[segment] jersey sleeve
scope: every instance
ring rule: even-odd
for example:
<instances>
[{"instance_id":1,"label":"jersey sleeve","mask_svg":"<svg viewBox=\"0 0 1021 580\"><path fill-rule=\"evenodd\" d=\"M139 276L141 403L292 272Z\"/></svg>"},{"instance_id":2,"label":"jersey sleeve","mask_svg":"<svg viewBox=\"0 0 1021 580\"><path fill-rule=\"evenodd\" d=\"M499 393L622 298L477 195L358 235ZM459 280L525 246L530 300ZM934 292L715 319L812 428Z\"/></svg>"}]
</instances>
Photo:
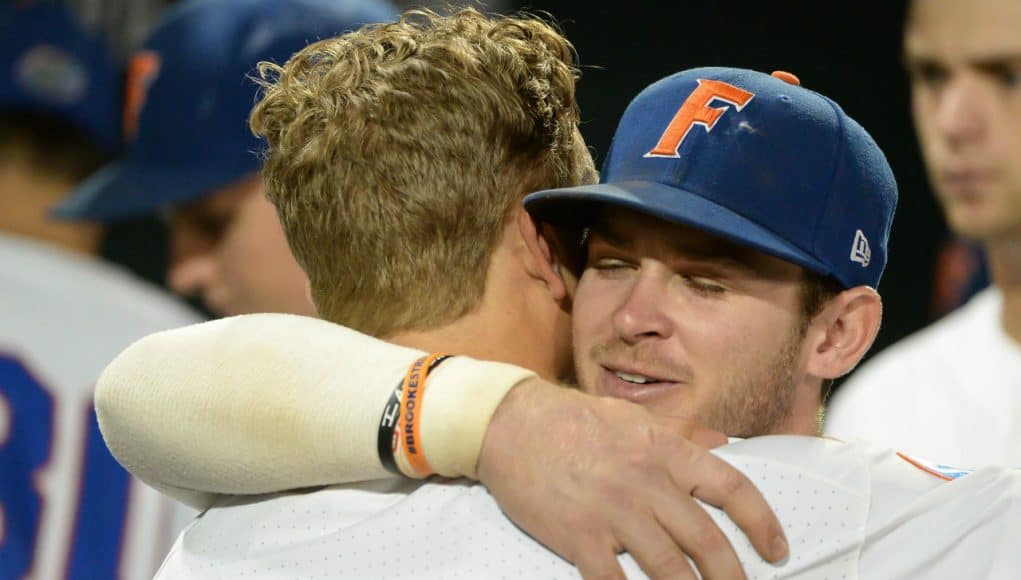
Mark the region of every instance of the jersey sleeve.
<instances>
[{"instance_id":1,"label":"jersey sleeve","mask_svg":"<svg viewBox=\"0 0 1021 580\"><path fill-rule=\"evenodd\" d=\"M150 335L127 348L102 372L94 399L102 433L114 456L139 479L197 508L207 507L221 494L250 494L393 477L382 465L377 450L378 427L386 403L410 366L423 352L390 344L322 320L283 314L252 314L203 323ZM422 404L422 446L433 469L440 475L473 477L488 421L506 393L519 382L535 375L527 370L504 364L454 356L430 375Z\"/></svg>"}]
</instances>

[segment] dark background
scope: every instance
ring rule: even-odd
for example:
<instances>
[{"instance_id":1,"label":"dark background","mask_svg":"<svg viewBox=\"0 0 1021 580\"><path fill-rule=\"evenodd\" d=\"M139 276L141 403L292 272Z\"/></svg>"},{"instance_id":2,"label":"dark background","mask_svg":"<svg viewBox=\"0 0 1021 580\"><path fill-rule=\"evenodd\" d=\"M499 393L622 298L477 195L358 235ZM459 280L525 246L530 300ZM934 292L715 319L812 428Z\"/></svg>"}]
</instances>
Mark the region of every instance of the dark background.
<instances>
[{"instance_id":1,"label":"dark background","mask_svg":"<svg viewBox=\"0 0 1021 580\"><path fill-rule=\"evenodd\" d=\"M658 2L610 3L550 0L512 6L549 13L576 46L584 70L578 93L583 115L583 134L601 164L617 121L630 99L649 83L678 70L700 66L736 66L768 72L779 69L794 72L805 86L833 98L871 133L887 155L898 179L900 198L891 238L889 263L880 289L885 301L884 323L874 352L931 321L932 276L938 248L946 236L942 218L926 181L911 123L907 82L901 63L901 40L905 3L896 1L852 2L799 1L777 2ZM151 220L118 226L111 236L106 253L152 279L161 280L166 257L165 246Z\"/></svg>"}]
</instances>

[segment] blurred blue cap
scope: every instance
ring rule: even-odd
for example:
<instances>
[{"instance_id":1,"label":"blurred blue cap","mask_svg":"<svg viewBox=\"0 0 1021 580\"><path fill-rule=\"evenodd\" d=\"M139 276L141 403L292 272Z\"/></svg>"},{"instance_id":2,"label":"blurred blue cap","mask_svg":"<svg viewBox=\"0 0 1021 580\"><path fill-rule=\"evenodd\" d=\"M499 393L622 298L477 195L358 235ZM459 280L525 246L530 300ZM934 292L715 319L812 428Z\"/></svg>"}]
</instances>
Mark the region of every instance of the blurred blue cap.
<instances>
[{"instance_id":1,"label":"blurred blue cap","mask_svg":"<svg viewBox=\"0 0 1021 580\"><path fill-rule=\"evenodd\" d=\"M102 40L86 32L63 6L46 2L27 3L3 2L0 6L0 107L6 109L44 112L65 120L83 130L104 150L112 152L120 145L120 77L108 47Z\"/></svg>"},{"instance_id":2,"label":"blurred blue cap","mask_svg":"<svg viewBox=\"0 0 1021 580\"><path fill-rule=\"evenodd\" d=\"M679 72L648 86L631 102L620 121L603 168L600 184L540 191L527 197L524 204L534 216L551 222L607 205L630 208L670 222L691 226L773 255L839 281L845 287L866 285L877 288L887 260L887 244L898 195L894 175L882 151L865 130L829 98L802 87L795 76L781 71L771 75L734 68L701 68Z\"/></svg>"},{"instance_id":3,"label":"blurred blue cap","mask_svg":"<svg viewBox=\"0 0 1021 580\"><path fill-rule=\"evenodd\" d=\"M257 98L256 65L263 60L282 64L312 41L333 37L370 23L394 20L398 13L382 0L186 0L169 11L128 66L125 126L129 134L136 124L130 111L138 111L136 135L123 156L89 178L54 213L66 218L108 221L144 214L161 208L195 202L216 189L259 171L261 143L248 129L247 118Z\"/></svg>"}]
</instances>

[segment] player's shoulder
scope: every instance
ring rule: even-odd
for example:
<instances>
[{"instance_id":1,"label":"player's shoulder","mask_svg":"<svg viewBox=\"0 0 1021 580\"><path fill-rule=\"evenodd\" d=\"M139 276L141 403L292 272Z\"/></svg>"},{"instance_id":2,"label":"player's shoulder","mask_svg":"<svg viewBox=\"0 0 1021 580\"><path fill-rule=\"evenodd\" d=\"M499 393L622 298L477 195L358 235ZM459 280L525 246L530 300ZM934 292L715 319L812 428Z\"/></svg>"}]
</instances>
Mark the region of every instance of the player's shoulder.
<instances>
[{"instance_id":1,"label":"player's shoulder","mask_svg":"<svg viewBox=\"0 0 1021 580\"><path fill-rule=\"evenodd\" d=\"M735 465L768 464L770 468L789 474L800 474L800 478L815 478L828 481L856 482L852 487L861 490L873 488L898 490L909 495L922 489L917 482L937 482L957 480L971 473L966 467L957 467L903 453L891 448L858 440L843 440L838 438L788 435L771 435L740 440L716 449L713 453ZM754 471L762 471L762 467L756 467Z\"/></svg>"},{"instance_id":2,"label":"player's shoulder","mask_svg":"<svg viewBox=\"0 0 1021 580\"><path fill-rule=\"evenodd\" d=\"M864 474L870 487L897 489L911 496L928 487L919 487L918 482L939 483L959 480L975 472L974 465L952 465L900 451L894 448L858 440L843 440L838 438L791 435L771 435L733 440L730 444L716 448L712 452L736 466L753 460L790 473L799 473L836 482L846 472ZM1021 477L1021 471L1004 468L994 468L1008 478Z\"/></svg>"},{"instance_id":3,"label":"player's shoulder","mask_svg":"<svg viewBox=\"0 0 1021 580\"><path fill-rule=\"evenodd\" d=\"M757 474L759 478L766 473L774 473L788 483L779 485L790 485L794 479L803 480L836 481L854 482L851 488L863 489L867 482L868 447L861 443L822 437L794 435L769 435L734 441L727 445L714 449L713 453L745 472Z\"/></svg>"},{"instance_id":4,"label":"player's shoulder","mask_svg":"<svg viewBox=\"0 0 1021 580\"><path fill-rule=\"evenodd\" d=\"M206 511L196 523L187 530L163 566L160 577L190 577L199 571L206 577L236 577L253 569L284 570L287 577L378 578L379 570L386 569L388 577L419 578L477 577L497 568L504 577L574 577L573 567L531 539L510 522L484 487L468 480L400 480L396 479L326 487L305 492L231 498ZM394 559L390 550L380 549L381 538L400 549L401 557ZM342 556L344 566L337 568L335 562Z\"/></svg>"}]
</instances>

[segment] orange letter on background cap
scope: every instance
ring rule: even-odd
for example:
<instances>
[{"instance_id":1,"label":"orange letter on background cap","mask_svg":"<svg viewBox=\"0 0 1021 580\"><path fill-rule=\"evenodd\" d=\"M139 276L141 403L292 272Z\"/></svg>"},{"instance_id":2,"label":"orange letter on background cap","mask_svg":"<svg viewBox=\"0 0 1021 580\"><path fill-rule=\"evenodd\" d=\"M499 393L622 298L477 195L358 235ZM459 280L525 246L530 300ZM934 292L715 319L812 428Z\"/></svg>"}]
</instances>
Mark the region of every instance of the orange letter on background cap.
<instances>
[{"instance_id":1,"label":"orange letter on background cap","mask_svg":"<svg viewBox=\"0 0 1021 580\"><path fill-rule=\"evenodd\" d=\"M126 68L124 113L123 118L123 130L126 140L132 140L138 131L138 120L148 92L148 88L159 72L160 66L160 57L154 52L140 52L131 58Z\"/></svg>"},{"instance_id":2,"label":"orange letter on background cap","mask_svg":"<svg viewBox=\"0 0 1021 580\"><path fill-rule=\"evenodd\" d=\"M702 124L706 129L706 133L710 132L717 121L730 107L713 108L707 105L715 98L733 104L739 111L753 98L754 94L721 81L698 79L699 86L692 92L679 109L654 148L644 155L647 157L679 157L678 148L694 124Z\"/></svg>"}]
</instances>

